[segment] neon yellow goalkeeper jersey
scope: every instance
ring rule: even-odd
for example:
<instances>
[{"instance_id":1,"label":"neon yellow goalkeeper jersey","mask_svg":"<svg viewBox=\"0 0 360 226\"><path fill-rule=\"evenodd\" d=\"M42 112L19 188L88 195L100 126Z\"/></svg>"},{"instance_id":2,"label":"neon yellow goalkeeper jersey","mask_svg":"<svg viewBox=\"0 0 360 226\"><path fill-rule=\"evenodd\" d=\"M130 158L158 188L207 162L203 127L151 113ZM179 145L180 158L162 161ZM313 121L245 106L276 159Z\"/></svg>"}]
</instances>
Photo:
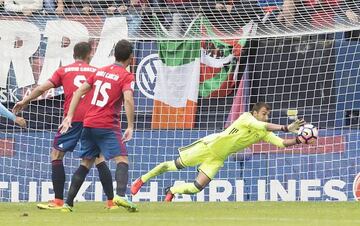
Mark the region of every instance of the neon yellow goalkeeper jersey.
<instances>
[{"instance_id":1,"label":"neon yellow goalkeeper jersey","mask_svg":"<svg viewBox=\"0 0 360 226\"><path fill-rule=\"evenodd\" d=\"M231 154L242 150L262 140L269 143L276 145L278 147L284 147L283 143L283 139L277 136L272 132L266 130L266 122L258 121L251 113L247 112L242 114L238 119L225 130L223 132L219 133L212 134L201 139L202 141L206 143L210 150L216 155L220 157L225 159Z\"/></svg>"}]
</instances>

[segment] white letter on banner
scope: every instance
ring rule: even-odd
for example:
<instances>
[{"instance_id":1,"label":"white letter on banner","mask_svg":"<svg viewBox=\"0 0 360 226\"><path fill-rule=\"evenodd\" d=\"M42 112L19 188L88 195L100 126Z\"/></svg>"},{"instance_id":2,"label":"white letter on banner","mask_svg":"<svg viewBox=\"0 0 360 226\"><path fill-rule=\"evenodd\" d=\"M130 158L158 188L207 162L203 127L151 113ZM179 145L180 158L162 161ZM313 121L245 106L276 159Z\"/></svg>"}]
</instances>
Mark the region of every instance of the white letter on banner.
<instances>
[{"instance_id":1,"label":"white letter on banner","mask_svg":"<svg viewBox=\"0 0 360 226\"><path fill-rule=\"evenodd\" d=\"M128 38L128 29L127 24L126 17L114 17L110 18L106 18L103 27L101 34L100 40L98 44L96 52L93 57L91 63L94 67L99 67L113 63L115 60L111 53L115 44L120 40Z\"/></svg>"},{"instance_id":2,"label":"white letter on banner","mask_svg":"<svg viewBox=\"0 0 360 226\"><path fill-rule=\"evenodd\" d=\"M203 190L196 194L196 201L199 202L204 202L205 198L205 189L203 189Z\"/></svg>"},{"instance_id":3,"label":"white letter on banner","mask_svg":"<svg viewBox=\"0 0 360 226\"><path fill-rule=\"evenodd\" d=\"M347 197L345 193L341 191L333 189L333 187L338 187L339 189L343 189L346 184L344 181L340 180L330 180L326 182L323 189L324 189L324 193L330 197L333 198L337 199L339 201L347 201Z\"/></svg>"},{"instance_id":4,"label":"white letter on banner","mask_svg":"<svg viewBox=\"0 0 360 226\"><path fill-rule=\"evenodd\" d=\"M50 200L54 199L54 194L50 194L49 191L49 190L53 188L52 182L42 182L41 185L41 200L42 202L46 202Z\"/></svg>"},{"instance_id":5,"label":"white letter on banner","mask_svg":"<svg viewBox=\"0 0 360 226\"><path fill-rule=\"evenodd\" d=\"M37 182L29 182L29 194L28 201L31 202L36 202L37 200Z\"/></svg>"},{"instance_id":6,"label":"white letter on banner","mask_svg":"<svg viewBox=\"0 0 360 226\"><path fill-rule=\"evenodd\" d=\"M103 201L103 188L101 182L97 181L95 183L95 196L94 201Z\"/></svg>"},{"instance_id":7,"label":"white letter on banner","mask_svg":"<svg viewBox=\"0 0 360 226\"><path fill-rule=\"evenodd\" d=\"M8 182L0 182L0 194L3 194L2 189L8 189Z\"/></svg>"},{"instance_id":8,"label":"white letter on banner","mask_svg":"<svg viewBox=\"0 0 360 226\"><path fill-rule=\"evenodd\" d=\"M10 68L10 64L12 61L17 84L19 88L35 84L33 73L29 58L35 53L38 48L40 41L40 32L37 26L31 23L24 21L8 21L0 20L0 47L1 51L0 56L0 88L6 88L8 73ZM15 44L15 40L19 43L23 42L17 46Z\"/></svg>"},{"instance_id":9,"label":"white letter on banner","mask_svg":"<svg viewBox=\"0 0 360 226\"><path fill-rule=\"evenodd\" d=\"M88 41L89 35L87 28L82 24L78 22L74 21L62 20L54 20L52 21L48 21L45 29L44 36L47 37L47 44L45 57L41 73L39 79L38 84L42 84L50 78L54 72L61 65L66 65L74 62L73 55L73 47L79 42L84 41ZM68 46L64 47L62 46L63 38L68 38L70 42Z\"/></svg>"},{"instance_id":10,"label":"white letter on banner","mask_svg":"<svg viewBox=\"0 0 360 226\"><path fill-rule=\"evenodd\" d=\"M0 189L7 189L8 187L8 182L0 182Z\"/></svg>"},{"instance_id":11,"label":"white letter on banner","mask_svg":"<svg viewBox=\"0 0 360 226\"><path fill-rule=\"evenodd\" d=\"M152 202L154 202L158 201L158 183L156 182L150 182L150 191L148 192L143 192L139 191L136 195L132 197L132 201L137 202L141 200L148 200Z\"/></svg>"},{"instance_id":12,"label":"white letter on banner","mask_svg":"<svg viewBox=\"0 0 360 226\"><path fill-rule=\"evenodd\" d=\"M266 201L266 197L265 199L266 193L266 180L258 180L258 201Z\"/></svg>"},{"instance_id":13,"label":"white letter on banner","mask_svg":"<svg viewBox=\"0 0 360 226\"><path fill-rule=\"evenodd\" d=\"M319 180L313 179L315 180L301 180L300 183L300 201L309 201L307 200L311 197L316 198L316 197L320 197L320 191L315 189L316 190L309 190L309 187L317 187L321 185L321 184L320 180Z\"/></svg>"},{"instance_id":14,"label":"white letter on banner","mask_svg":"<svg viewBox=\"0 0 360 226\"><path fill-rule=\"evenodd\" d=\"M284 187L282 185L278 180L271 180L270 183L270 201L278 201L278 195L282 201L296 201L296 180L288 180L288 191L286 191Z\"/></svg>"},{"instance_id":15,"label":"white letter on banner","mask_svg":"<svg viewBox=\"0 0 360 226\"><path fill-rule=\"evenodd\" d=\"M176 194L174 200L174 202L191 202L192 200L190 195L188 194ZM175 181L173 185L174 186L180 185L185 183L185 181Z\"/></svg>"},{"instance_id":16,"label":"white letter on banner","mask_svg":"<svg viewBox=\"0 0 360 226\"><path fill-rule=\"evenodd\" d=\"M19 202L19 182L11 182L11 202Z\"/></svg>"},{"instance_id":17,"label":"white letter on banner","mask_svg":"<svg viewBox=\"0 0 360 226\"><path fill-rule=\"evenodd\" d=\"M209 201L229 201L229 197L232 193L232 186L230 182L226 180L214 180L210 182L209 187ZM218 190L216 189L220 187L224 187L224 191L220 192L216 191Z\"/></svg>"},{"instance_id":18,"label":"white letter on banner","mask_svg":"<svg viewBox=\"0 0 360 226\"><path fill-rule=\"evenodd\" d=\"M237 180L235 181L236 197L236 201L244 201L244 180Z\"/></svg>"},{"instance_id":19,"label":"white letter on banner","mask_svg":"<svg viewBox=\"0 0 360 226\"><path fill-rule=\"evenodd\" d=\"M86 191L89 186L90 188L91 182L87 181L85 181L80 188L74 200L76 202L86 201L85 197L83 195Z\"/></svg>"}]
</instances>

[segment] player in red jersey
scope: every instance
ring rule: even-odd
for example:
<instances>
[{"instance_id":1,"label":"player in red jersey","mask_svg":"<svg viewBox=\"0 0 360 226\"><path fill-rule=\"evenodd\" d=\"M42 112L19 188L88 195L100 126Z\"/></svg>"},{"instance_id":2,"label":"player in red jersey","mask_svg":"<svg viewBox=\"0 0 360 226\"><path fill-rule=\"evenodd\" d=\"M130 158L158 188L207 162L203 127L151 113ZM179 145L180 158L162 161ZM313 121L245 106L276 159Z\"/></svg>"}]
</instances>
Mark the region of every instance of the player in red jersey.
<instances>
[{"instance_id":1,"label":"player in red jersey","mask_svg":"<svg viewBox=\"0 0 360 226\"><path fill-rule=\"evenodd\" d=\"M91 58L91 45L87 42L79 42L74 47L74 56L75 62L66 66L61 67L57 69L50 79L43 84L34 89L32 92L21 101L16 104L13 109L13 113L17 113L26 107L30 102L30 101L35 99L51 88L55 88L63 86L65 98L64 103L64 117L66 117L73 94L76 90L84 82L96 71L96 68L89 65L89 62ZM63 160L65 153L73 151L80 137L83 126L83 121L86 110L90 107L89 99L85 96L80 102L80 106L76 112L73 121L71 130L67 134L62 134L58 131L54 138L52 150L51 149L52 177L53 187L55 195L55 199L46 204L37 204L38 208L43 209L59 209L64 205L63 195L65 180L65 174ZM113 189L111 173L102 156L95 161L99 172L100 181L101 181L105 192L108 198L107 207L111 209L115 207L112 201L114 195L113 193Z\"/></svg>"},{"instance_id":2,"label":"player in red jersey","mask_svg":"<svg viewBox=\"0 0 360 226\"><path fill-rule=\"evenodd\" d=\"M73 201L87 174L80 172L81 168L84 173L92 165L96 157L101 154L107 159L114 159L117 165L115 179L117 183L116 194L113 201L116 205L125 207L128 211L132 212L137 211L136 205L129 200L125 195L128 181L128 160L126 148L124 143L132 139L134 124L134 102L133 98L134 80L133 74L128 72L125 68L131 63L133 47L127 40L121 40L116 44L114 53L116 62L110 65L98 69L94 76L89 78L75 93L71 102L68 114L61 125L61 133L66 133L71 128L71 124L74 119L74 113L78 106L81 96L87 94L91 99L91 105L85 116L84 123L84 128L81 137L81 152L82 162L77 172L73 176L67 199L62 211L71 213L73 205ZM121 107L123 102L125 108L128 126L123 136L121 135L120 120Z\"/></svg>"}]
</instances>

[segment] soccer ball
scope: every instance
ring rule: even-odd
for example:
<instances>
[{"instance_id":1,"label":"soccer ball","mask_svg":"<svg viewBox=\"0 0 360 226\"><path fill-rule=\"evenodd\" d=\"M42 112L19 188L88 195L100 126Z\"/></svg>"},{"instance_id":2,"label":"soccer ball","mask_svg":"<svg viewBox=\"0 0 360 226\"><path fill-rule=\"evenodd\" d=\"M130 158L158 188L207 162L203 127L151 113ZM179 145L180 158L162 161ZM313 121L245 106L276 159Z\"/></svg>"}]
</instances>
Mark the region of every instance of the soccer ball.
<instances>
[{"instance_id":1,"label":"soccer ball","mask_svg":"<svg viewBox=\"0 0 360 226\"><path fill-rule=\"evenodd\" d=\"M310 124L305 124L305 125L299 128L298 135L298 140L299 138L301 142L307 144L315 144L317 140L318 135L318 131L316 127L314 125Z\"/></svg>"}]
</instances>

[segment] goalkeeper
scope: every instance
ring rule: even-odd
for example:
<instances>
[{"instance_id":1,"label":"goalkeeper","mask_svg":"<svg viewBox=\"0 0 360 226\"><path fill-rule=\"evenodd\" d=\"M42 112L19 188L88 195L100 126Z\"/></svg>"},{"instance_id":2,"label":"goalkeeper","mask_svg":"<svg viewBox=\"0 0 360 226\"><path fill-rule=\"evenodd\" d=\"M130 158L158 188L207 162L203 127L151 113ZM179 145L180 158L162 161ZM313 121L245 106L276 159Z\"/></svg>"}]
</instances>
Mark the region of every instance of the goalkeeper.
<instances>
[{"instance_id":1,"label":"goalkeeper","mask_svg":"<svg viewBox=\"0 0 360 226\"><path fill-rule=\"evenodd\" d=\"M290 146L302 143L298 138L288 139L283 139L275 135L272 131L279 131L296 133L299 128L306 123L304 120L297 120L289 125L285 126L269 123L267 123L270 112L270 106L262 101L254 105L251 112L243 113L235 122L222 132L209 135L187 146L179 148L179 157L174 161L169 161L161 163L144 175L134 181L131 188L133 196L139 191L142 185L154 177L169 171L176 171L187 167L200 165L198 169L199 172L197 177L193 183L187 183L170 187L165 190L166 194L165 201L172 201L175 194L192 194L200 192L212 180L223 165L228 156L234 153L260 141L268 142L281 148Z\"/></svg>"}]
</instances>

